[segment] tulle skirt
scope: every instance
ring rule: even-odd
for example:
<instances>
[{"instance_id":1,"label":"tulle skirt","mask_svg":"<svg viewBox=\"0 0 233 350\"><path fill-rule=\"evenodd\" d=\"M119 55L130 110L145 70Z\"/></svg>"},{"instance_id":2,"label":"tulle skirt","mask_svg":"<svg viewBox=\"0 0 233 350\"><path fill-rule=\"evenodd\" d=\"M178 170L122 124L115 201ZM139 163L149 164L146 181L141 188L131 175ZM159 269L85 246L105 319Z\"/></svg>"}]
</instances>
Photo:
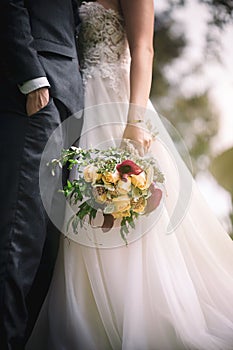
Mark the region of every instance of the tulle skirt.
<instances>
[{"instance_id":1,"label":"tulle skirt","mask_svg":"<svg viewBox=\"0 0 233 350\"><path fill-rule=\"evenodd\" d=\"M152 214L138 218L135 229L130 230L128 247L122 240L117 226L105 234L100 228L86 227L77 234L69 237L61 236L60 248L50 289L27 347L26 350L84 350L121 350L179 350L183 349L212 350L233 350L233 311L231 304L233 297L233 242L215 217L202 197L185 162L177 151L167 131L171 126L160 116L149 101L147 113L147 118L158 133L149 151L158 161L160 167L165 176L165 186L162 203ZM127 113L128 88L127 75L122 83L121 98L117 92L109 88L107 80L99 76L89 80L86 86L86 110L84 114L83 134L80 141L80 147L99 147L118 146L124 129Z\"/></svg>"}]
</instances>

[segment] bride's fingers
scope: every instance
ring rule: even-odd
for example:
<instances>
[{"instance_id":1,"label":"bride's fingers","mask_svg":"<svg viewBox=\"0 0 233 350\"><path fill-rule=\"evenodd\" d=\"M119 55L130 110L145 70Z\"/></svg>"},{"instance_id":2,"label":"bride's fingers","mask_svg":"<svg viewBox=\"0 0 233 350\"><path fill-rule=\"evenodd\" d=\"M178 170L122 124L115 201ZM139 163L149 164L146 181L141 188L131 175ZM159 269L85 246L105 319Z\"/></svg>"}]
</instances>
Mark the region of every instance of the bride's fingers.
<instances>
[{"instance_id":1,"label":"bride's fingers","mask_svg":"<svg viewBox=\"0 0 233 350\"><path fill-rule=\"evenodd\" d=\"M120 144L120 148L125 149L125 146L127 149L127 141L131 143L133 146L138 152L140 156L143 156L145 152L144 149L143 141L141 141L126 137L123 137Z\"/></svg>"},{"instance_id":2,"label":"bride's fingers","mask_svg":"<svg viewBox=\"0 0 233 350\"><path fill-rule=\"evenodd\" d=\"M134 146L138 151L139 155L143 157L145 153L147 153L148 152L152 142L152 137L149 131L143 126L137 126L129 124L128 124L125 129L123 135L123 139L129 139Z\"/></svg>"},{"instance_id":3,"label":"bride's fingers","mask_svg":"<svg viewBox=\"0 0 233 350\"><path fill-rule=\"evenodd\" d=\"M147 137L149 138L145 138L144 143L144 148L146 152L148 152L151 146L152 142L152 141L151 137Z\"/></svg>"}]
</instances>

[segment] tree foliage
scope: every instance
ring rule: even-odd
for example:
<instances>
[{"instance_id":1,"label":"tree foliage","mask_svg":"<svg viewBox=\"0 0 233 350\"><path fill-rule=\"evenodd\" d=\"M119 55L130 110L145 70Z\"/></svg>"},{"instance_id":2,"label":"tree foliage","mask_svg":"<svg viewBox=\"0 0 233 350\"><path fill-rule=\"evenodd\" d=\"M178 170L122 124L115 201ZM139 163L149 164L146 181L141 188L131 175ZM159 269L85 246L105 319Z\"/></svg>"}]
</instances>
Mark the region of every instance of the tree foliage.
<instances>
[{"instance_id":1,"label":"tree foliage","mask_svg":"<svg viewBox=\"0 0 233 350\"><path fill-rule=\"evenodd\" d=\"M233 205L233 175L232 177L233 169L233 147L231 147L212 159L210 165L209 169L220 185L224 188L231 194L231 199ZM229 216L231 221L232 227L233 230L233 211ZM232 230L231 236L233 239L233 232Z\"/></svg>"},{"instance_id":2,"label":"tree foliage","mask_svg":"<svg viewBox=\"0 0 233 350\"><path fill-rule=\"evenodd\" d=\"M214 161L218 171L217 176L213 170L213 165L209 168L213 158L210 146L212 140L218 130L218 117L212 107L208 90L201 93L195 92L190 96L183 95L181 87L183 81L191 76L195 76L198 71L200 72L205 64L208 64L208 60L200 63L199 67L194 67L190 63L190 69L185 76L180 76L177 82L170 81L167 72L167 68L171 69L173 65L181 57L187 46L185 31L179 31L179 35L173 29L174 24L173 17L173 13L181 6L185 6L189 0L167 0L169 5L162 13L156 13L155 24L155 34L154 39L155 57L153 69L153 77L151 94L151 98L158 111L172 123L178 131L185 142L190 154L192 160L194 171L194 175L201 170L211 171L220 185L229 190L229 186L231 186L230 195L233 191L232 182L226 187L226 167L220 162L227 153L228 157L225 163L232 164L232 154L229 161L229 151ZM217 33L212 28L223 30L233 20L233 0L222 1L212 0L195 0L198 2L207 6L211 14L206 37L206 46L204 46L204 57L216 58L214 48L219 47L216 44L218 39L212 37L212 32ZM176 144L178 149L180 140L175 133L172 136ZM228 176L228 183L232 178L232 167L227 170ZM233 213L230 216L233 228ZM215 45L211 46L213 38ZM219 178L219 172L224 175ZM207 53L212 55L207 57Z\"/></svg>"},{"instance_id":3,"label":"tree foliage","mask_svg":"<svg viewBox=\"0 0 233 350\"><path fill-rule=\"evenodd\" d=\"M155 58L153 68L153 77L151 94L153 101L161 114L169 120L178 131L186 145L191 157L194 175L199 171L207 169L208 163L208 159L210 155L210 142L212 138L218 132L218 117L212 109L207 90L202 93L195 93L188 97L183 95L181 87L184 78L183 75L178 83L171 82L167 76L166 71L167 67L171 67L174 61L178 59L182 54L186 46L186 39L184 33L178 34L172 30L174 23L172 19L162 13L161 16L156 18L156 23L154 40ZM179 137L174 136L174 141L179 148ZM190 74L193 73L193 67L190 67Z\"/></svg>"},{"instance_id":4,"label":"tree foliage","mask_svg":"<svg viewBox=\"0 0 233 350\"><path fill-rule=\"evenodd\" d=\"M225 24L231 22L233 18L233 1L231 0L197 0L199 3L204 4L209 8L211 15L211 19L209 23L212 25L216 25L219 27L224 27ZM188 0L168 0L170 11L177 7L186 5L187 1Z\"/></svg>"}]
</instances>

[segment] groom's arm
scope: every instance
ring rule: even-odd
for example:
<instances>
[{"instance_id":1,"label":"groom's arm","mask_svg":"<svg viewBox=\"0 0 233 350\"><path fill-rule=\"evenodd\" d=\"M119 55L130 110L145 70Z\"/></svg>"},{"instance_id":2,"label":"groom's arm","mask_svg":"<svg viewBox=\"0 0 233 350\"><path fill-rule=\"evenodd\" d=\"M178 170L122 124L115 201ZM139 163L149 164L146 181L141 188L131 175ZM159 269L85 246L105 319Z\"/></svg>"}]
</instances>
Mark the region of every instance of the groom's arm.
<instances>
[{"instance_id":1,"label":"groom's arm","mask_svg":"<svg viewBox=\"0 0 233 350\"><path fill-rule=\"evenodd\" d=\"M46 76L46 74L40 62L36 51L33 46L33 38L31 30L29 14L25 6L23 0L1 0L0 7L0 45L4 52L2 60L10 79L17 84L22 93L27 94L26 108L28 116L32 115L39 111L42 108L46 106L49 100L49 96L48 87L50 86Z\"/></svg>"},{"instance_id":2,"label":"groom's arm","mask_svg":"<svg viewBox=\"0 0 233 350\"><path fill-rule=\"evenodd\" d=\"M77 27L79 25L80 21L78 10L78 1L76 0L72 0L72 5L73 9L74 17L75 26Z\"/></svg>"},{"instance_id":3,"label":"groom's arm","mask_svg":"<svg viewBox=\"0 0 233 350\"><path fill-rule=\"evenodd\" d=\"M3 56L3 60L10 77L15 83L19 85L36 78L46 77L45 72L38 58L37 52L33 47L33 38L31 32L29 13L24 5L24 0L1 0L0 5L0 46L4 51Z\"/></svg>"}]
</instances>

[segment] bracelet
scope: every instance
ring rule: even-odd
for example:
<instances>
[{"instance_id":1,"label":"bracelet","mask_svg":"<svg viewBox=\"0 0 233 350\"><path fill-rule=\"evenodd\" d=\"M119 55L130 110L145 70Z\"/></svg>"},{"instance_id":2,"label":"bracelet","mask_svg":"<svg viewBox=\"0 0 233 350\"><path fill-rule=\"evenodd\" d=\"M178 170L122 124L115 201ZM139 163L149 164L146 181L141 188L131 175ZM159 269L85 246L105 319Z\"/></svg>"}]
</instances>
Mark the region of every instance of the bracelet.
<instances>
[{"instance_id":1,"label":"bracelet","mask_svg":"<svg viewBox=\"0 0 233 350\"><path fill-rule=\"evenodd\" d=\"M127 123L131 124L142 123L145 121L142 119L138 119L136 120L131 120Z\"/></svg>"}]
</instances>

